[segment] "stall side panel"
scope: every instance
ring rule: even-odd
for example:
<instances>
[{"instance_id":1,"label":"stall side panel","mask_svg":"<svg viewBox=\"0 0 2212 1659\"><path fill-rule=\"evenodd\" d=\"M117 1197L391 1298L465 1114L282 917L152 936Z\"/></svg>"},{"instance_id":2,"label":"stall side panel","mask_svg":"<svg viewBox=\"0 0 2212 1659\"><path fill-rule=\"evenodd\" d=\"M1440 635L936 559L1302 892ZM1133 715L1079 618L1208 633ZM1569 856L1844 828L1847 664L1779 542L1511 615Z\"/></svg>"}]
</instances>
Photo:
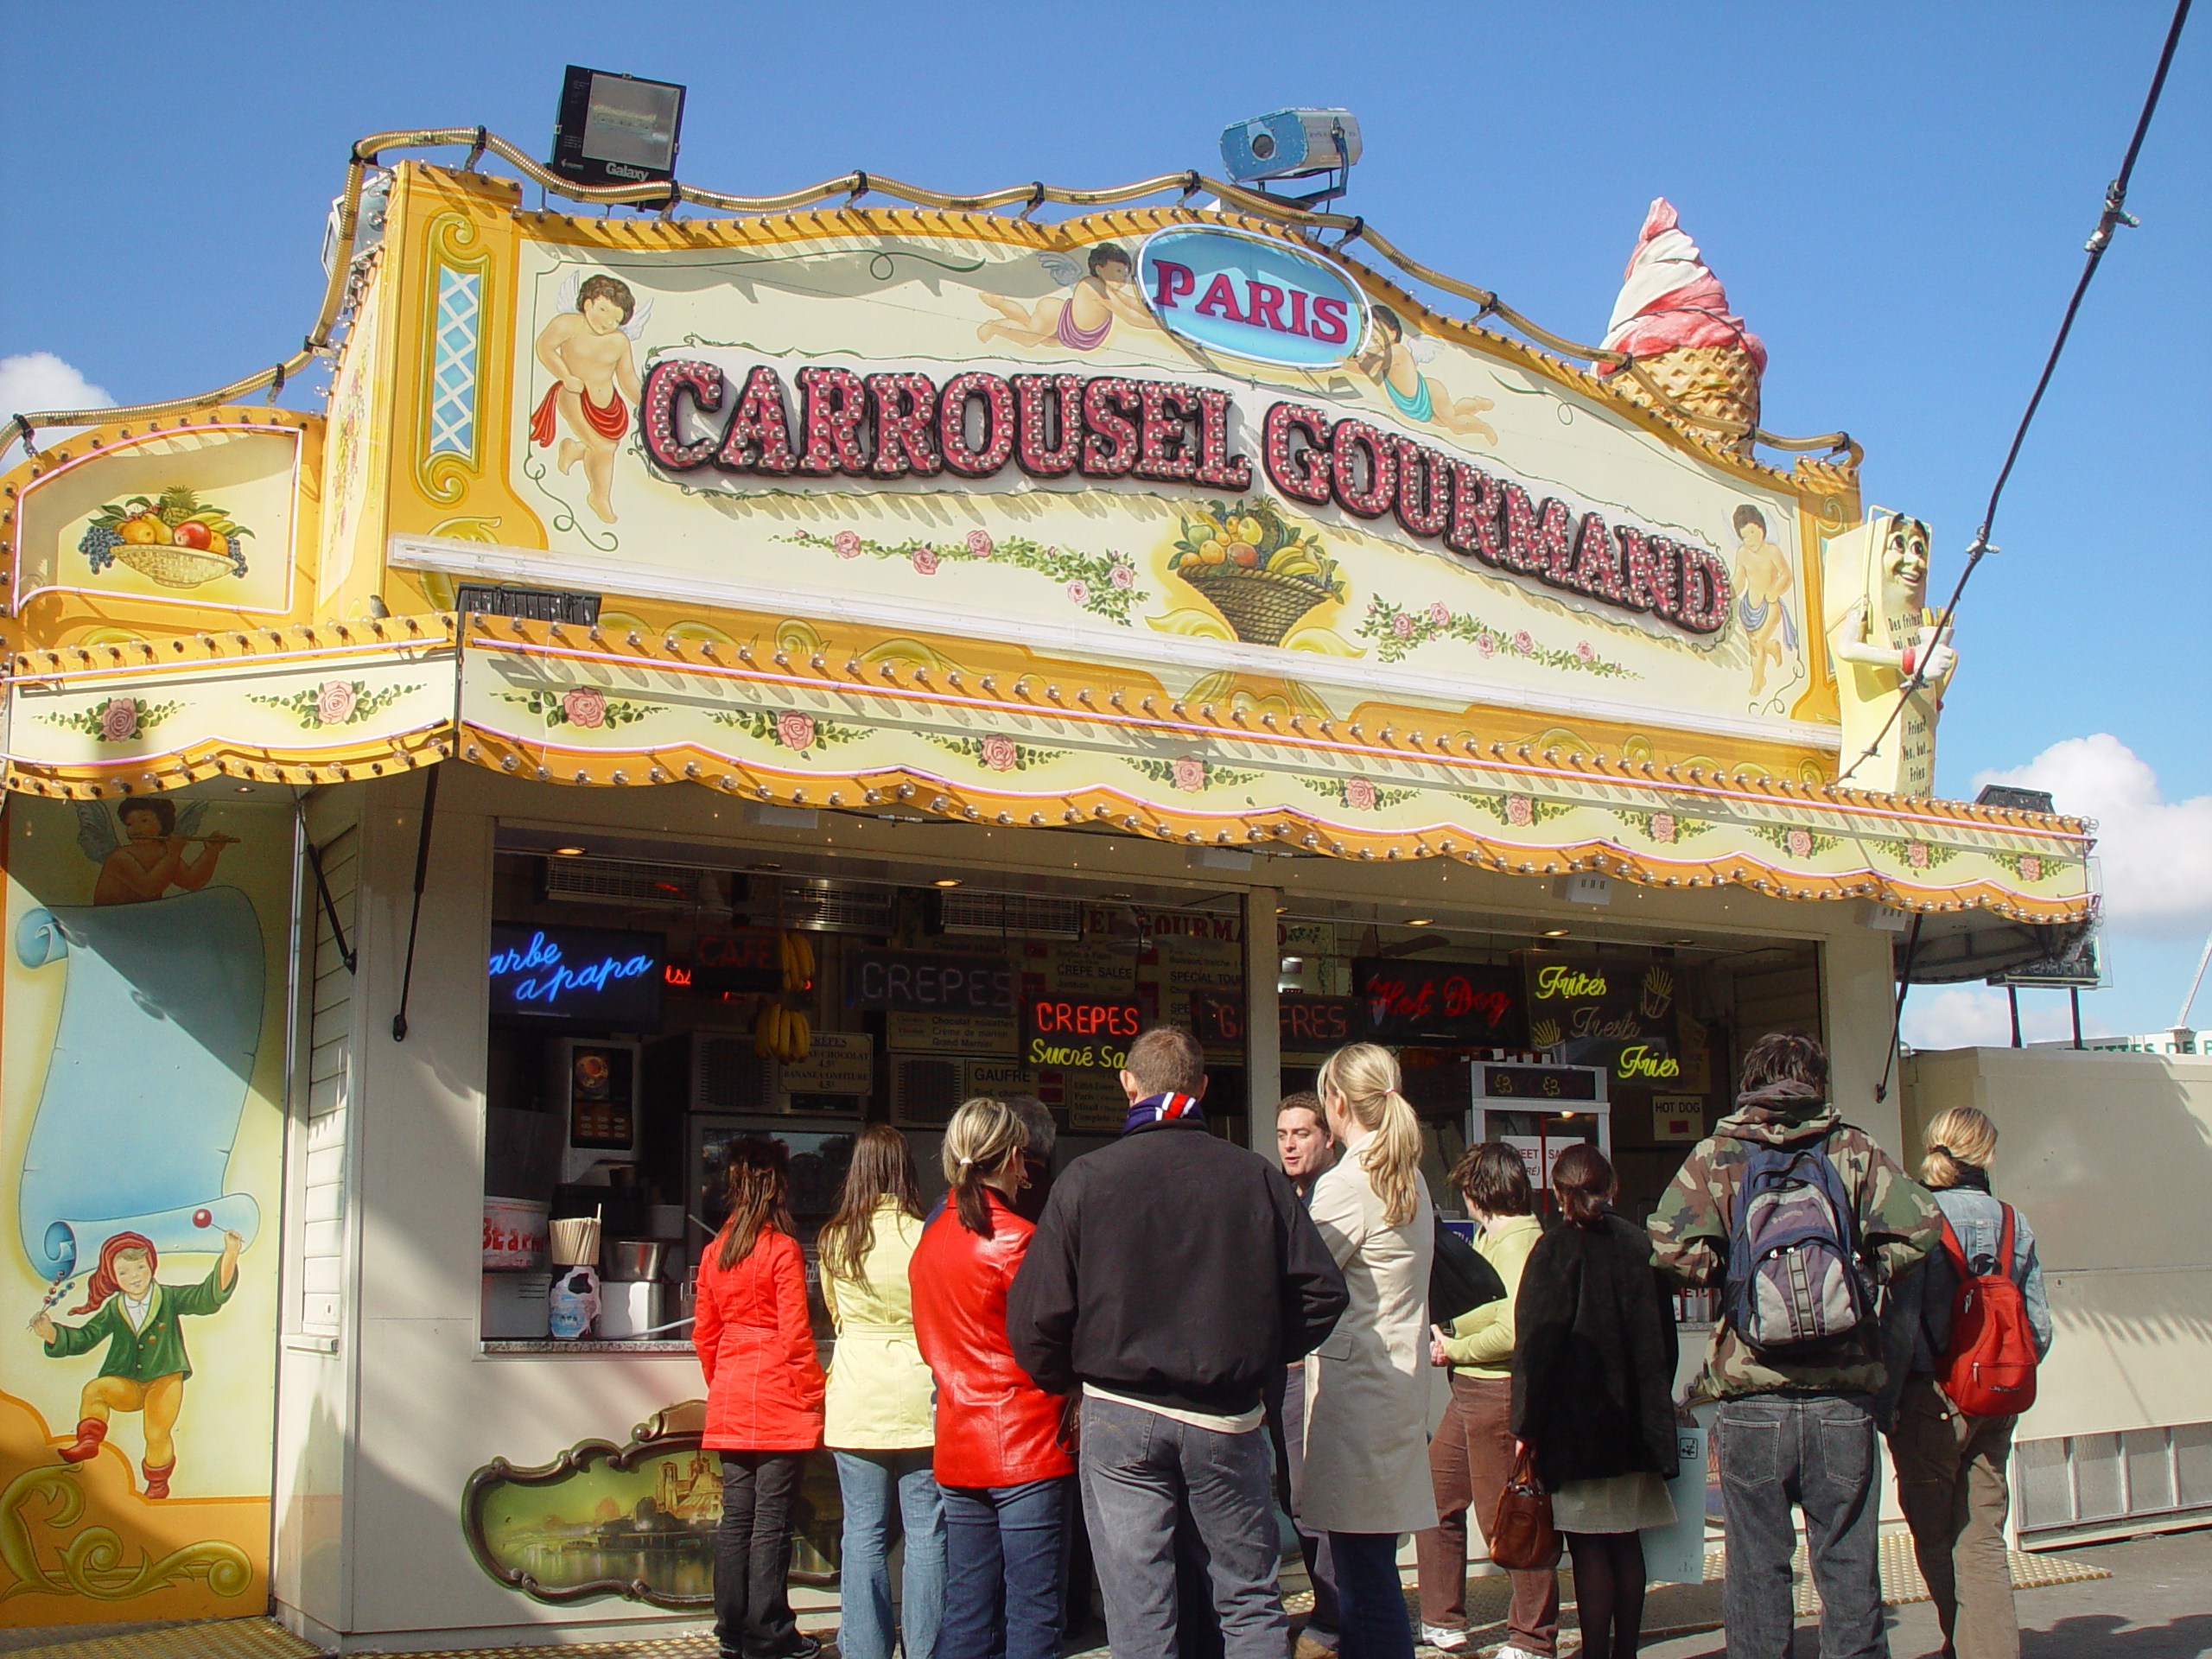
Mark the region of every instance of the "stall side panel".
<instances>
[{"instance_id":1,"label":"stall side panel","mask_svg":"<svg viewBox=\"0 0 2212 1659\"><path fill-rule=\"evenodd\" d=\"M30 1626L248 1615L267 1606L279 1214L295 828L291 810L225 795L68 804L17 796L7 811L8 906L0 1076L0 1319L15 1335L0 1347L0 1535L9 1541L8 1623Z\"/></svg>"}]
</instances>

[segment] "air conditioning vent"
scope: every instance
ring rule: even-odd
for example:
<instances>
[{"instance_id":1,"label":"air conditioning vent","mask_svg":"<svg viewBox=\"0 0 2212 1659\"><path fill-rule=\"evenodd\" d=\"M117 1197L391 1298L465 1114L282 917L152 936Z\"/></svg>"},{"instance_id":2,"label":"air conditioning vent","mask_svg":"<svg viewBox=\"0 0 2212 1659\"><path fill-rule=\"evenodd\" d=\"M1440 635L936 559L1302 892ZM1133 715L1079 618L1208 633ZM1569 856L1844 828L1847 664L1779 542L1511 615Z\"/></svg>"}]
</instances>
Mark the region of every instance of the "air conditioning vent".
<instances>
[{"instance_id":1,"label":"air conditioning vent","mask_svg":"<svg viewBox=\"0 0 2212 1659\"><path fill-rule=\"evenodd\" d=\"M893 930L896 893L889 887L822 879L785 881L781 893L781 923L785 927L827 932L881 934Z\"/></svg>"},{"instance_id":2,"label":"air conditioning vent","mask_svg":"<svg viewBox=\"0 0 2212 1659\"><path fill-rule=\"evenodd\" d=\"M1084 906L1081 901L1032 895L945 891L937 894L937 931L942 934L1073 939L1083 937Z\"/></svg>"},{"instance_id":3,"label":"air conditioning vent","mask_svg":"<svg viewBox=\"0 0 2212 1659\"><path fill-rule=\"evenodd\" d=\"M889 1059L892 1122L906 1127L940 1127L945 1124L965 1097L964 1062L957 1058L895 1055Z\"/></svg>"},{"instance_id":4,"label":"air conditioning vent","mask_svg":"<svg viewBox=\"0 0 2212 1659\"><path fill-rule=\"evenodd\" d=\"M752 1039L747 1036L694 1033L690 1039L690 1109L700 1111L753 1113L780 1109L772 1086L768 1064L753 1052Z\"/></svg>"},{"instance_id":5,"label":"air conditioning vent","mask_svg":"<svg viewBox=\"0 0 2212 1659\"><path fill-rule=\"evenodd\" d=\"M645 908L690 911L719 900L719 888L711 902L702 890L702 882L712 880L712 873L681 866L580 857L552 857L546 860L545 893L546 899Z\"/></svg>"}]
</instances>

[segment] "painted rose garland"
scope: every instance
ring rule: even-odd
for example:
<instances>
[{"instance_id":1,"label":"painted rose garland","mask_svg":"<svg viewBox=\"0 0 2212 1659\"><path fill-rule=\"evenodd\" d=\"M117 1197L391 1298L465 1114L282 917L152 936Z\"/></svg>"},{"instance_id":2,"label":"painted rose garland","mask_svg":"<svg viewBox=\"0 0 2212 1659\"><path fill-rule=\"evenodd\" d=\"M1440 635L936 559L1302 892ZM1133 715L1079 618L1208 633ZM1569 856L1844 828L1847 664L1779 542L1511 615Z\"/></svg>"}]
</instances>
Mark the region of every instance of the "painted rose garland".
<instances>
[{"instance_id":1,"label":"painted rose garland","mask_svg":"<svg viewBox=\"0 0 2212 1659\"><path fill-rule=\"evenodd\" d=\"M117 696L93 708L69 715L41 716L45 723L60 728L79 732L103 742L123 742L142 736L183 707L181 702L148 704L129 696Z\"/></svg>"},{"instance_id":2,"label":"painted rose garland","mask_svg":"<svg viewBox=\"0 0 2212 1659\"><path fill-rule=\"evenodd\" d=\"M1033 572L1060 583L1068 601L1087 612L1128 626L1132 608L1148 596L1139 586L1134 563L1121 553L1084 554L1017 537L995 537L978 528L958 538L916 537L887 543L845 529L829 535L800 531L778 539L830 551L842 560L868 556L880 561L905 561L918 576L934 576L949 563L994 563Z\"/></svg>"},{"instance_id":3,"label":"painted rose garland","mask_svg":"<svg viewBox=\"0 0 2212 1659\"><path fill-rule=\"evenodd\" d=\"M925 732L926 740L942 748L963 755L994 772L1020 772L1064 758L1071 751L1044 748L1020 743L1002 734L995 733L972 737L956 737Z\"/></svg>"},{"instance_id":4,"label":"painted rose garland","mask_svg":"<svg viewBox=\"0 0 2212 1659\"><path fill-rule=\"evenodd\" d=\"M284 696L249 696L250 702L293 715L304 730L359 723L405 696L423 688L419 684L390 687L371 691L364 681L333 679Z\"/></svg>"},{"instance_id":5,"label":"painted rose garland","mask_svg":"<svg viewBox=\"0 0 2212 1659\"><path fill-rule=\"evenodd\" d=\"M786 709L779 710L711 710L708 716L715 723L743 731L757 739L804 757L817 748L842 745L868 735L868 729L821 719L802 710Z\"/></svg>"},{"instance_id":6,"label":"painted rose garland","mask_svg":"<svg viewBox=\"0 0 2212 1659\"><path fill-rule=\"evenodd\" d=\"M582 730L619 727L637 722L660 710L658 705L609 699L597 688L586 686L559 690L543 690L523 693L499 693L502 700L520 705L531 714L541 717L548 727L569 726Z\"/></svg>"},{"instance_id":7,"label":"painted rose garland","mask_svg":"<svg viewBox=\"0 0 2212 1659\"><path fill-rule=\"evenodd\" d=\"M1471 645L1483 659L1505 657L1534 662L1544 666L1606 678L1641 678L1637 671L1600 655L1589 640L1579 640L1572 649L1540 645L1525 629L1507 633L1465 613L1454 613L1440 601L1421 608L1405 607L1376 595L1356 631L1357 637L1376 640L1376 659L1395 664L1435 639L1448 638Z\"/></svg>"}]
</instances>

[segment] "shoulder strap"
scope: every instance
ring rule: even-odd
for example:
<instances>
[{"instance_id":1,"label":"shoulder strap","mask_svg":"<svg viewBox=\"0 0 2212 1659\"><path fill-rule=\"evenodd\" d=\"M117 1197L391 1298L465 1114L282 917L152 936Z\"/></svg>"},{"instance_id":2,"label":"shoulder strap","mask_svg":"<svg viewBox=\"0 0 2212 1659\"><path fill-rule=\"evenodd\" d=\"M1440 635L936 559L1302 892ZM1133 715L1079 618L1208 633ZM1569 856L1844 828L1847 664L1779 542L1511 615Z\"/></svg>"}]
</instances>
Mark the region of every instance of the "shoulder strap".
<instances>
[{"instance_id":1,"label":"shoulder strap","mask_svg":"<svg viewBox=\"0 0 2212 1659\"><path fill-rule=\"evenodd\" d=\"M1942 1211L1939 1204L1938 1208L1942 1246L1958 1279L1962 1281L1972 1276L1962 1247L1946 1213ZM2007 1230L2007 1242L2009 1246L2009 1217L2008 1213Z\"/></svg>"},{"instance_id":2,"label":"shoulder strap","mask_svg":"<svg viewBox=\"0 0 2212 1659\"><path fill-rule=\"evenodd\" d=\"M2016 1272L2015 1250L2015 1213L2012 1206L2000 1203L2003 1217L1999 1256L2005 1277L2012 1278Z\"/></svg>"}]
</instances>

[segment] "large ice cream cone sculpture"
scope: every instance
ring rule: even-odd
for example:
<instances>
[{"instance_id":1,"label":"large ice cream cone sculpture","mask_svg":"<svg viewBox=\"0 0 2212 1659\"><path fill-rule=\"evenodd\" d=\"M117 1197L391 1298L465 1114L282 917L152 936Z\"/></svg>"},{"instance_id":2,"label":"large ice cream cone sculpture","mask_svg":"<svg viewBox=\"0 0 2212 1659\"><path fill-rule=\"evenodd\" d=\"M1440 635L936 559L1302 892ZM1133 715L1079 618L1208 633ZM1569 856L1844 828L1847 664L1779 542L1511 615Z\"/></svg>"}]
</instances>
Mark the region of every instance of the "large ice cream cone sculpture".
<instances>
[{"instance_id":1,"label":"large ice cream cone sculpture","mask_svg":"<svg viewBox=\"0 0 2212 1659\"><path fill-rule=\"evenodd\" d=\"M1680 229L1677 213L1663 197L1652 201L1602 345L1625 353L1665 397L1656 399L1635 373L1625 369L1599 370L1611 387L1632 401L1656 409L1697 435L1748 455L1760 415L1760 381L1768 358L1763 342L1728 312L1726 289L1706 265L1696 245ZM1676 410L1730 424L1726 431L1679 420Z\"/></svg>"}]
</instances>

